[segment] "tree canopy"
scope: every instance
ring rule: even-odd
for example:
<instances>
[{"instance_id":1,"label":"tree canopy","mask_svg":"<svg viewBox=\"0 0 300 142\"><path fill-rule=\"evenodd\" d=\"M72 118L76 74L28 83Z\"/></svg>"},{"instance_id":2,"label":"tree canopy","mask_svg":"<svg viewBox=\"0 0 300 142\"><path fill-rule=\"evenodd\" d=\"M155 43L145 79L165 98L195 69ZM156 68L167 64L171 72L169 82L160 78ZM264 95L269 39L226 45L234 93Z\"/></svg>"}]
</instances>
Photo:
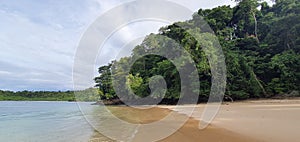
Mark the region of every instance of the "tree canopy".
<instances>
[{"instance_id":1,"label":"tree canopy","mask_svg":"<svg viewBox=\"0 0 300 142\"><path fill-rule=\"evenodd\" d=\"M214 43L204 40L199 43L193 36L197 35L204 39L212 37L213 32L217 36L225 56L227 69L227 78L226 95L236 100L252 98L272 97L287 94L299 95L300 87L300 22L300 0L275 0L275 4L271 6L264 1L256 0L238 0L236 7L222 6L211 9L201 9L193 15L193 19L183 22L178 22L160 29L159 34L152 34L146 37L141 45L136 46L132 51L132 55L113 62L108 65L99 68L99 76L94 79L101 93L101 99L107 100L112 99L117 99L116 91L120 84L126 84L127 88L120 93L129 94L128 91L133 91L136 96L143 97L149 96L152 92L149 83L152 76L161 75L165 80L167 88L162 92L158 92L153 96L162 97L161 94L166 93L161 103L167 103L176 102L180 97L181 85L178 70L173 63L163 57L152 55L140 57L145 51L156 50L160 52L172 52L172 56L180 53L175 50L169 51L169 46L173 46L171 42L161 37L163 36L173 40L180 44L185 50L189 52L196 64L198 77L199 75L200 86L196 86L200 91L190 92L188 93L199 95L199 102L203 101L207 101L210 91L212 74L210 64L204 51L203 44L209 45ZM205 25L198 20L202 18L208 23L213 31L206 30ZM186 63L182 63L179 70L187 70ZM189 27L190 31L186 29L181 27ZM191 31L196 34L191 36ZM178 60L183 59L179 55ZM124 72L130 68L128 73ZM113 85L113 80L115 80L115 85ZM127 95L129 98L134 96Z\"/></svg>"}]
</instances>

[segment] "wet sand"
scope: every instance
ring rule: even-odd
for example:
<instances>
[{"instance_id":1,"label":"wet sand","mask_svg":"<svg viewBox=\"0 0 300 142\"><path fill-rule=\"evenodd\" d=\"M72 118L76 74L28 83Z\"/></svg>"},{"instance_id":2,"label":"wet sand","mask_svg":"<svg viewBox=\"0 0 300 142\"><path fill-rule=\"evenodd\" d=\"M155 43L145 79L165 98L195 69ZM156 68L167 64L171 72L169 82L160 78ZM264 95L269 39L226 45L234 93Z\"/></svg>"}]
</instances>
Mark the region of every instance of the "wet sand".
<instances>
[{"instance_id":1,"label":"wet sand","mask_svg":"<svg viewBox=\"0 0 300 142\"><path fill-rule=\"evenodd\" d=\"M186 110L192 107L191 105L187 105L179 106L176 110L174 106L160 106L149 109L136 109L129 107L111 107L109 108L112 113L119 118L127 122L135 124L150 124L163 119L171 113L174 119L169 121L171 122L163 125L161 130L157 132L155 131L147 131L147 129L139 129L131 141L140 141L147 142L148 138L169 128L172 129L174 124L175 124L179 121L175 121L184 118L188 119L185 124L171 135L159 140L161 142L219 142L280 142L284 141L295 142L299 141L300 135L299 136L300 125L298 122L300 119L300 99L294 99L292 100L270 100L248 101L233 103L226 103L222 105L217 115L211 124L207 128L202 130L198 129L200 121L201 115L205 107L205 104L196 105L196 108L191 117L187 117ZM97 141L113 141L96 132L92 140Z\"/></svg>"},{"instance_id":2,"label":"wet sand","mask_svg":"<svg viewBox=\"0 0 300 142\"><path fill-rule=\"evenodd\" d=\"M172 116L174 119L170 121L172 123L164 124L161 128L160 132L148 131L145 129L139 129L132 140L138 142L142 141L145 142L149 140L148 138L151 137L157 133L161 133L165 130L172 129L177 122L176 120L183 119L188 119L186 123L172 134L158 141L161 142L201 142L199 141L207 142L205 141L212 142L247 142L260 141L257 139L253 138L216 126L212 125L203 130L198 129L200 121L193 118L189 118L184 114L179 113L175 113L170 109L157 107L149 109L135 109L128 107L109 107L110 111L119 118L125 121L136 124L150 124L153 122L159 121L167 116L172 112ZM106 138L105 139L103 135L95 133L94 138L93 136L93 141L113 141Z\"/></svg>"}]
</instances>

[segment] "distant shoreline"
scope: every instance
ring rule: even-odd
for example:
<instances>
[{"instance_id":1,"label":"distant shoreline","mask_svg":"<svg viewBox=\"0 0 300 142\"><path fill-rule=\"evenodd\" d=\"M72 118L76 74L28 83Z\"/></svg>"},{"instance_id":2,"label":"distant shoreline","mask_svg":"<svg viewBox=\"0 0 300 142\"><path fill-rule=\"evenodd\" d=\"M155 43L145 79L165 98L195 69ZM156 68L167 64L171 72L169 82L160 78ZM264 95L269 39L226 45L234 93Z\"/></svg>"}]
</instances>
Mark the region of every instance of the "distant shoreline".
<instances>
[{"instance_id":1,"label":"distant shoreline","mask_svg":"<svg viewBox=\"0 0 300 142\"><path fill-rule=\"evenodd\" d=\"M98 100L99 100L99 95L97 92L97 88L88 88L88 89L76 91L25 91L20 91L16 92L10 91L6 91L0 90L0 101L66 101L70 102L75 101L90 102L94 102Z\"/></svg>"},{"instance_id":2,"label":"distant shoreline","mask_svg":"<svg viewBox=\"0 0 300 142\"><path fill-rule=\"evenodd\" d=\"M63 91L65 92L59 91L21 91L17 92L7 91L0 90L0 101L50 101L56 102L54 101L71 102L94 102L93 105L109 105L114 106L121 105L125 105L120 99L116 98L117 99L113 99L103 100L99 101L100 96L97 92L97 88L88 88L88 89L80 91ZM234 102L254 101L265 100L282 100L287 99L291 100L296 99L300 97L300 95L298 91L293 91L292 93L288 94L274 95L276 96L271 97L255 98L251 98L239 100L233 100L232 98L228 98L228 96L225 96L223 102L224 103L233 101ZM177 105L178 99L164 99L158 104L161 105ZM206 101L200 101L198 100L197 104L202 104L208 102ZM144 105L142 104L148 105L146 101L145 103L141 103L140 105ZM185 103L188 104L190 103Z\"/></svg>"}]
</instances>

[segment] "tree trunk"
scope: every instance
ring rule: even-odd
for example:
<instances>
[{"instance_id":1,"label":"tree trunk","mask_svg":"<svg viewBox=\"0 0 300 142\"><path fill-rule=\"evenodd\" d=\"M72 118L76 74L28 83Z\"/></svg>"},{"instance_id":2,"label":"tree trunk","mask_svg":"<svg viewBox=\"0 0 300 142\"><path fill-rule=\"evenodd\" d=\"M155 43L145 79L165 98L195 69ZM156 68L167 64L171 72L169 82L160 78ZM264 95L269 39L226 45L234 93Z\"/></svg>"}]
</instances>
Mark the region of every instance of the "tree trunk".
<instances>
[{"instance_id":1,"label":"tree trunk","mask_svg":"<svg viewBox=\"0 0 300 142\"><path fill-rule=\"evenodd\" d=\"M257 29L258 31L258 24L256 16L254 12L252 12L253 17L255 21L255 36L258 42L259 42L258 34Z\"/></svg>"},{"instance_id":2,"label":"tree trunk","mask_svg":"<svg viewBox=\"0 0 300 142\"><path fill-rule=\"evenodd\" d=\"M262 89L264 95L266 96L267 92L266 94L266 91L263 86L260 82L260 81L257 77L253 70L253 68L251 71L253 76L261 89Z\"/></svg>"}]
</instances>

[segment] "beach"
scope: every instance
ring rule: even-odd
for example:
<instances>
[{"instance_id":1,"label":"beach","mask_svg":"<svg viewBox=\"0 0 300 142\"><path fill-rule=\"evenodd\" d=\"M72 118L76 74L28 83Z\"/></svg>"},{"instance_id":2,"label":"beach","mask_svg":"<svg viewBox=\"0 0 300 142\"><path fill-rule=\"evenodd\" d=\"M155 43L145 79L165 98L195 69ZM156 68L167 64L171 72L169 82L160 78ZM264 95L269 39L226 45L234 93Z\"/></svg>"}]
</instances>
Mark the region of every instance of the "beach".
<instances>
[{"instance_id":1,"label":"beach","mask_svg":"<svg viewBox=\"0 0 300 142\"><path fill-rule=\"evenodd\" d=\"M176 142L187 141L191 142L202 141L209 141L216 142L214 141L231 142L274 142L287 141L291 142L296 141L300 138L298 134L300 126L297 122L300 118L300 99L295 99L291 100L271 100L247 101L232 103L226 103L222 104L218 113L215 118L209 126L202 130L198 129L199 123L201 124L200 117L205 107L205 104L200 104L196 106L196 108L191 117L187 116L184 108L193 107L190 105L177 106L183 109L177 109L175 113L175 106L159 106L149 109L137 109L129 107L111 107L110 109L112 113L122 120L135 124L150 124L161 120L171 114L174 119L162 127L161 131L167 130L174 127L173 124L177 123L176 119L187 119L186 123L172 134L165 138L158 140L162 142ZM145 129L139 129L136 133L132 141L148 141L156 132ZM97 140L97 136L103 139L103 135L94 135L93 140Z\"/></svg>"},{"instance_id":2,"label":"beach","mask_svg":"<svg viewBox=\"0 0 300 142\"><path fill-rule=\"evenodd\" d=\"M300 98L295 98L294 99L278 100L265 100L245 101L233 103L225 103L221 106L219 111L215 118L210 125L219 129L224 129L231 132L235 133L236 136L243 136L246 138L252 138L252 141L277 142L285 141L294 142L299 141L300 136L299 135L300 126L298 122L300 119ZM203 111L205 107L205 104L199 104L192 115L192 117L199 120ZM174 109L174 106L162 106L165 108ZM178 113L185 114L185 111L178 111ZM192 107L188 105L186 106L180 106L183 107ZM222 139L225 141L227 138Z\"/></svg>"}]
</instances>

